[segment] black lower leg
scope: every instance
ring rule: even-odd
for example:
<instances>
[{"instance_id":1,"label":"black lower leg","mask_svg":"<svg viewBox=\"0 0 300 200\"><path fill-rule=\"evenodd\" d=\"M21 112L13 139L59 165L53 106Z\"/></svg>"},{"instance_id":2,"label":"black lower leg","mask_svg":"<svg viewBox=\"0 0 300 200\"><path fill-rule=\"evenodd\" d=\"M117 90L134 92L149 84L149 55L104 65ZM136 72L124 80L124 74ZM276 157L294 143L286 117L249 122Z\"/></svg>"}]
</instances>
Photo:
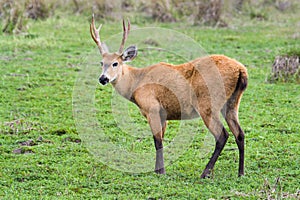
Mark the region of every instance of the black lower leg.
<instances>
[{"instance_id":1,"label":"black lower leg","mask_svg":"<svg viewBox=\"0 0 300 200\"><path fill-rule=\"evenodd\" d=\"M229 136L228 133L224 127L222 130L222 133L219 138L216 138L216 142L215 149L212 156L209 161L206 167L201 176L201 178L207 178L213 168L218 158L226 143Z\"/></svg>"},{"instance_id":2,"label":"black lower leg","mask_svg":"<svg viewBox=\"0 0 300 200\"><path fill-rule=\"evenodd\" d=\"M244 133L239 126L239 134L237 138L236 137L236 141L239 151L239 169L238 176L240 176L244 175Z\"/></svg>"},{"instance_id":3,"label":"black lower leg","mask_svg":"<svg viewBox=\"0 0 300 200\"><path fill-rule=\"evenodd\" d=\"M156 155L155 172L158 174L165 174L164 162L163 153L163 148L162 139L157 139L154 135L153 139L154 137L154 142L156 150Z\"/></svg>"},{"instance_id":4,"label":"black lower leg","mask_svg":"<svg viewBox=\"0 0 300 200\"><path fill-rule=\"evenodd\" d=\"M245 139L244 133L240 126L238 121L237 118L233 118L227 117L226 120L231 130L235 136L236 143L238 147L239 151L239 165L238 176L240 176L244 175L244 137Z\"/></svg>"}]
</instances>

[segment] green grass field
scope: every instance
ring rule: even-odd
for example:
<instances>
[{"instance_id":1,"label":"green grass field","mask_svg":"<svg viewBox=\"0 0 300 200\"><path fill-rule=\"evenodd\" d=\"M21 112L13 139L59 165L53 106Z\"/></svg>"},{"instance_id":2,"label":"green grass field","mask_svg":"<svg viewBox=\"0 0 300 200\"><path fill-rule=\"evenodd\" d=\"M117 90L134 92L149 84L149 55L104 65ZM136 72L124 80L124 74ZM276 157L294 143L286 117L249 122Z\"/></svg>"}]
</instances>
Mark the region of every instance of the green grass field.
<instances>
[{"instance_id":1,"label":"green grass field","mask_svg":"<svg viewBox=\"0 0 300 200\"><path fill-rule=\"evenodd\" d=\"M130 173L114 169L91 154L86 145L78 133L72 108L73 89L77 78L89 62L88 55L98 53L89 34L89 17L75 16L64 18L57 16L43 21L29 22L29 33L15 36L0 35L0 71L1 75L0 90L0 199L217 199L300 199L300 134L300 85L296 83L281 83L271 84L266 82L275 56L300 47L300 36L299 17L295 14L283 14L266 21L260 21L243 18L235 21L227 28L216 28L189 26L180 23L170 24L146 23L132 24L138 27L160 27L173 29L187 35L196 41L210 54L224 54L238 60L247 66L249 77L249 85L243 97L240 109L240 122L246 134L245 177L237 178L238 158L238 151L232 135L217 162L211 179L201 180L200 176L212 152L202 156L200 143L208 133L201 121L194 139L182 155L166 168L167 174L161 177L153 172L141 173ZM108 140L124 149L129 149L138 153L155 152L151 134L138 138L139 132L134 133L134 137L123 132L117 125L113 115L111 106L112 86L98 86L98 72L88 84L95 86L95 108L94 113ZM121 31L120 23L105 22L102 32L102 40ZM141 128L148 126L135 106L129 105L132 117ZM171 122L166 133L166 144L177 134L178 122ZM143 59L135 61L134 65L139 66L143 63ZM169 62L176 62L176 58L170 57ZM154 169L154 162L146 163ZM154 63L160 61L148 57Z\"/></svg>"}]
</instances>

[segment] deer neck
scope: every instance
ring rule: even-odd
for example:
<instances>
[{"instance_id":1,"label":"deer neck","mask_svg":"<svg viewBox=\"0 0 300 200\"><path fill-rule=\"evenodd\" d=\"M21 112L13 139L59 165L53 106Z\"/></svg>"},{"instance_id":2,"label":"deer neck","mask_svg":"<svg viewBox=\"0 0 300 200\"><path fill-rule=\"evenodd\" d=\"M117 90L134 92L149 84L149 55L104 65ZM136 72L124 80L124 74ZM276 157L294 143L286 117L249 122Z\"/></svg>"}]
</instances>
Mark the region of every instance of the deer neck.
<instances>
[{"instance_id":1,"label":"deer neck","mask_svg":"<svg viewBox=\"0 0 300 200\"><path fill-rule=\"evenodd\" d=\"M138 79L136 77L141 73L141 69L136 68L128 66L129 65L124 64L122 67L122 72L115 81L112 82L112 84L115 89L120 95L129 100L131 100L133 93L137 87L138 83Z\"/></svg>"}]
</instances>

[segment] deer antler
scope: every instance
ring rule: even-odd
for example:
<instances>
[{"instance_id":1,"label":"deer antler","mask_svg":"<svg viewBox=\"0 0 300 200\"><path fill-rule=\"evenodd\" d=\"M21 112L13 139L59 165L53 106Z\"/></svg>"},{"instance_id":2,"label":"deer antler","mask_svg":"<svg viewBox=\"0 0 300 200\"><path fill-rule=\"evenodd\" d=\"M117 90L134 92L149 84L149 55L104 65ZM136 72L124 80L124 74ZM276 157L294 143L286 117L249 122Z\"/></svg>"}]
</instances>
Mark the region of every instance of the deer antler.
<instances>
[{"instance_id":1,"label":"deer antler","mask_svg":"<svg viewBox=\"0 0 300 200\"><path fill-rule=\"evenodd\" d=\"M99 49L101 55L103 55L105 52L101 45L101 42L99 33L101 29L102 25L102 24L100 25L98 29L97 30L95 26L94 13L92 16L92 21L90 25L90 30L91 36L97 45Z\"/></svg>"},{"instance_id":2,"label":"deer antler","mask_svg":"<svg viewBox=\"0 0 300 200\"><path fill-rule=\"evenodd\" d=\"M122 42L119 49L118 53L121 54L123 53L124 45L127 38L128 34L130 30L130 23L129 19L127 19L128 21L128 25L126 30L125 21L123 18L123 35Z\"/></svg>"}]
</instances>

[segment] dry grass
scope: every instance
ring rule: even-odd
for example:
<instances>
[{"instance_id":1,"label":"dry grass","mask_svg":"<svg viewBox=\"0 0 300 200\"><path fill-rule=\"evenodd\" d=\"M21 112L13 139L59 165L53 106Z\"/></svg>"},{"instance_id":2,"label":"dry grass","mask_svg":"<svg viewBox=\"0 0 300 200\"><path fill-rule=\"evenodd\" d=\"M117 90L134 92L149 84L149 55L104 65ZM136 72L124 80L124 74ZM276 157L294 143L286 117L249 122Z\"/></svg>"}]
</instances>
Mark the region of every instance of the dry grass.
<instances>
[{"instance_id":1,"label":"dry grass","mask_svg":"<svg viewBox=\"0 0 300 200\"><path fill-rule=\"evenodd\" d=\"M272 66L272 74L270 78L271 83L272 82L277 81L281 81L286 82L293 81L300 82L300 56L298 55L290 55L292 56L287 55L285 56L277 56Z\"/></svg>"},{"instance_id":2,"label":"dry grass","mask_svg":"<svg viewBox=\"0 0 300 200\"><path fill-rule=\"evenodd\" d=\"M271 7L280 11L284 12L290 9L294 9L297 0L288 1L286 0L238 0L234 1L224 0L153 0L149 1L143 0L136 1L132 0L127 0L123 1L119 0L112 1L108 0L95 0L91 1L85 0L67 0L63 1L49 0L22 0L18 1L12 0L0 0L0 18L2 22L2 31L6 33L18 33L26 31L26 21L29 19L44 19L52 15L58 10L62 11L65 13L76 14L89 13L94 12L97 18L114 19L119 19L126 15L130 15L145 16L159 22L170 22L181 21L196 25L223 26L227 25L223 16L227 13L231 13L237 11L249 15L251 19L268 20L268 11L265 7ZM226 9L230 6L230 10Z\"/></svg>"},{"instance_id":3,"label":"dry grass","mask_svg":"<svg viewBox=\"0 0 300 200\"><path fill-rule=\"evenodd\" d=\"M3 26L2 31L6 33L18 33L22 31L26 30L26 22L24 14L24 6L16 2L11 0L6 0L8 1L2 1L0 4L0 6L1 10L0 10Z\"/></svg>"},{"instance_id":4,"label":"dry grass","mask_svg":"<svg viewBox=\"0 0 300 200\"><path fill-rule=\"evenodd\" d=\"M221 22L222 26L226 26L226 23L221 19L221 15L223 7L223 1L221 0L207 0L209 1L196 2L197 14L196 12L195 19L195 24L202 24L215 25Z\"/></svg>"}]
</instances>

